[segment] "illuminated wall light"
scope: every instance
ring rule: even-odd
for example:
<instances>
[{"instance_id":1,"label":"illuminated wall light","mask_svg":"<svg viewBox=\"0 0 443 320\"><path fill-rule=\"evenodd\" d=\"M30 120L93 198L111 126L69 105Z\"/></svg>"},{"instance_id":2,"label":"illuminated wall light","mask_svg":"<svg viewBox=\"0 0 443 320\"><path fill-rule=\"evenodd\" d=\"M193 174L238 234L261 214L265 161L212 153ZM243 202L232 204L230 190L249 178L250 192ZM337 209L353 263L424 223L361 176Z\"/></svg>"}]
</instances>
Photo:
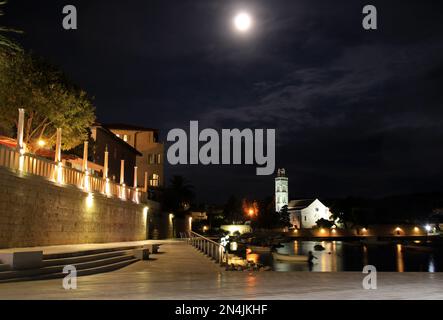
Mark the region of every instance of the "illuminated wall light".
<instances>
[{"instance_id":1,"label":"illuminated wall light","mask_svg":"<svg viewBox=\"0 0 443 320\"><path fill-rule=\"evenodd\" d=\"M417 227L418 226L414 227L414 232L418 232L421 230Z\"/></svg>"},{"instance_id":2,"label":"illuminated wall light","mask_svg":"<svg viewBox=\"0 0 443 320\"><path fill-rule=\"evenodd\" d=\"M139 204L139 199L138 188L136 188L134 189L133 202L134 202L138 204Z\"/></svg>"},{"instance_id":3,"label":"illuminated wall light","mask_svg":"<svg viewBox=\"0 0 443 320\"><path fill-rule=\"evenodd\" d=\"M126 200L126 191L125 184L122 184L121 187L121 194L120 196L121 200L127 201Z\"/></svg>"},{"instance_id":4,"label":"illuminated wall light","mask_svg":"<svg viewBox=\"0 0 443 320\"><path fill-rule=\"evenodd\" d=\"M90 188L89 187L89 172L87 171L85 171L84 180L84 190L85 192L89 192Z\"/></svg>"},{"instance_id":5,"label":"illuminated wall light","mask_svg":"<svg viewBox=\"0 0 443 320\"><path fill-rule=\"evenodd\" d=\"M425 227L426 231L429 232L430 232L432 228L431 227L428 223Z\"/></svg>"},{"instance_id":6,"label":"illuminated wall light","mask_svg":"<svg viewBox=\"0 0 443 320\"><path fill-rule=\"evenodd\" d=\"M105 194L109 197L111 194L110 189L109 178L106 178L105 187Z\"/></svg>"},{"instance_id":7,"label":"illuminated wall light","mask_svg":"<svg viewBox=\"0 0 443 320\"><path fill-rule=\"evenodd\" d=\"M148 213L149 209L149 206L148 208L147 206L143 208L143 218L146 223L147 220Z\"/></svg>"},{"instance_id":8,"label":"illuminated wall light","mask_svg":"<svg viewBox=\"0 0 443 320\"><path fill-rule=\"evenodd\" d=\"M93 194L91 193L89 193L86 199L86 204L88 208L92 208L93 206Z\"/></svg>"},{"instance_id":9,"label":"illuminated wall light","mask_svg":"<svg viewBox=\"0 0 443 320\"><path fill-rule=\"evenodd\" d=\"M334 229L336 228L332 229L332 233L335 234L336 233L336 229Z\"/></svg>"},{"instance_id":10,"label":"illuminated wall light","mask_svg":"<svg viewBox=\"0 0 443 320\"><path fill-rule=\"evenodd\" d=\"M21 173L24 169L24 155L20 154L19 159L19 170Z\"/></svg>"},{"instance_id":11,"label":"illuminated wall light","mask_svg":"<svg viewBox=\"0 0 443 320\"><path fill-rule=\"evenodd\" d=\"M63 171L62 164L60 161L57 165L57 183L59 184L63 184L63 175L62 177Z\"/></svg>"},{"instance_id":12,"label":"illuminated wall light","mask_svg":"<svg viewBox=\"0 0 443 320\"><path fill-rule=\"evenodd\" d=\"M324 234L325 233L325 229L323 228L321 228L320 231L320 233Z\"/></svg>"}]
</instances>

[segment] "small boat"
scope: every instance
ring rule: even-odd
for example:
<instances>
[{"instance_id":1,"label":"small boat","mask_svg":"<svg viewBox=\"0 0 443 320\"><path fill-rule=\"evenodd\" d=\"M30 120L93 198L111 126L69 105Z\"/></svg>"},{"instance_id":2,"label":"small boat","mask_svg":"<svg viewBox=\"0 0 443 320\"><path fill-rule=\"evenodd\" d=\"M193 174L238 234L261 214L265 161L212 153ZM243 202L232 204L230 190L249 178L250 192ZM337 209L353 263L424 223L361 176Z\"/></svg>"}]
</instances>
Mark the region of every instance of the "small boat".
<instances>
[{"instance_id":1,"label":"small boat","mask_svg":"<svg viewBox=\"0 0 443 320\"><path fill-rule=\"evenodd\" d=\"M271 247L261 246L249 245L247 246L252 252L257 253L267 253L271 251Z\"/></svg>"},{"instance_id":2,"label":"small boat","mask_svg":"<svg viewBox=\"0 0 443 320\"><path fill-rule=\"evenodd\" d=\"M308 256L300 255L289 255L273 252L272 255L275 260L293 262L308 262Z\"/></svg>"}]
</instances>

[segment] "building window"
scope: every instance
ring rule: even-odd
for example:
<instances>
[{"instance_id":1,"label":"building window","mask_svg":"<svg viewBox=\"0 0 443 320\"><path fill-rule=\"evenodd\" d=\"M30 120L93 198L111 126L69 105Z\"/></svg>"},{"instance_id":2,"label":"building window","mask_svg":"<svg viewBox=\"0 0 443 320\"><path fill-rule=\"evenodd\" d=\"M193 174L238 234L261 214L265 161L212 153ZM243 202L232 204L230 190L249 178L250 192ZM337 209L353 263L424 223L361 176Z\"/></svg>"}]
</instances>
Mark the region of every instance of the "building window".
<instances>
[{"instance_id":1,"label":"building window","mask_svg":"<svg viewBox=\"0 0 443 320\"><path fill-rule=\"evenodd\" d=\"M161 154L157 154L157 164L161 164Z\"/></svg>"},{"instance_id":2,"label":"building window","mask_svg":"<svg viewBox=\"0 0 443 320\"><path fill-rule=\"evenodd\" d=\"M128 140L128 135L124 134L126 135L123 135L123 139L126 143Z\"/></svg>"},{"instance_id":3,"label":"building window","mask_svg":"<svg viewBox=\"0 0 443 320\"><path fill-rule=\"evenodd\" d=\"M152 154L148 154L148 164L154 164L154 155Z\"/></svg>"},{"instance_id":4,"label":"building window","mask_svg":"<svg viewBox=\"0 0 443 320\"><path fill-rule=\"evenodd\" d=\"M157 174L153 174L152 177L152 179L150 181L150 186L157 187L159 186L159 176Z\"/></svg>"}]
</instances>

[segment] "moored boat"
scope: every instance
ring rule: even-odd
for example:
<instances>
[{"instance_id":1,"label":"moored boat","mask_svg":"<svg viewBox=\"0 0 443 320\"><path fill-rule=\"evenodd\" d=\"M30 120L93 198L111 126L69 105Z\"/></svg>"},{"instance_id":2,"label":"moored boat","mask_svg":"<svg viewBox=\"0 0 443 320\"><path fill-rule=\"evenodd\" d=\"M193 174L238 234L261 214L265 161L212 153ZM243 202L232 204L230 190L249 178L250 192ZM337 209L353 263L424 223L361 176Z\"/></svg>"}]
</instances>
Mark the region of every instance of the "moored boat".
<instances>
[{"instance_id":1,"label":"moored boat","mask_svg":"<svg viewBox=\"0 0 443 320\"><path fill-rule=\"evenodd\" d=\"M267 253L271 251L271 247L263 246L248 245L247 248L249 248L252 252L257 253Z\"/></svg>"},{"instance_id":2,"label":"moored boat","mask_svg":"<svg viewBox=\"0 0 443 320\"><path fill-rule=\"evenodd\" d=\"M281 261L294 262L308 262L308 256L300 255L289 255L273 252L272 254L274 259L277 260Z\"/></svg>"}]
</instances>

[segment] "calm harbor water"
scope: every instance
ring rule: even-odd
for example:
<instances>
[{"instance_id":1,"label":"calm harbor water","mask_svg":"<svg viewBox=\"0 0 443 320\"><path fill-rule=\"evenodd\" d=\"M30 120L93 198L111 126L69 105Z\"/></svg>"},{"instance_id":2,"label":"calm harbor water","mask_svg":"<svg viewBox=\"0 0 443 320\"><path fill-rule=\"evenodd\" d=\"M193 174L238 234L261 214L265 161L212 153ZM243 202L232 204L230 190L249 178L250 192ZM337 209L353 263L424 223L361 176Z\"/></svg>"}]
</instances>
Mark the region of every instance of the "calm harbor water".
<instances>
[{"instance_id":1,"label":"calm harbor water","mask_svg":"<svg viewBox=\"0 0 443 320\"><path fill-rule=\"evenodd\" d=\"M255 254L255 253L247 254L247 259L270 266L276 271L302 271L325 272L350 271L362 271L364 265L374 265L378 271L384 271L409 272L413 271L428 272L439 272L443 271L443 251L441 247L424 246L421 244L412 242L406 243L365 244L358 242L329 241L296 241L285 243L282 248L278 248L279 253L292 255L296 254L307 255L311 250L316 258L311 266L307 263L299 263L275 261L270 253ZM321 245L326 249L323 251L314 251L314 245Z\"/></svg>"}]
</instances>

